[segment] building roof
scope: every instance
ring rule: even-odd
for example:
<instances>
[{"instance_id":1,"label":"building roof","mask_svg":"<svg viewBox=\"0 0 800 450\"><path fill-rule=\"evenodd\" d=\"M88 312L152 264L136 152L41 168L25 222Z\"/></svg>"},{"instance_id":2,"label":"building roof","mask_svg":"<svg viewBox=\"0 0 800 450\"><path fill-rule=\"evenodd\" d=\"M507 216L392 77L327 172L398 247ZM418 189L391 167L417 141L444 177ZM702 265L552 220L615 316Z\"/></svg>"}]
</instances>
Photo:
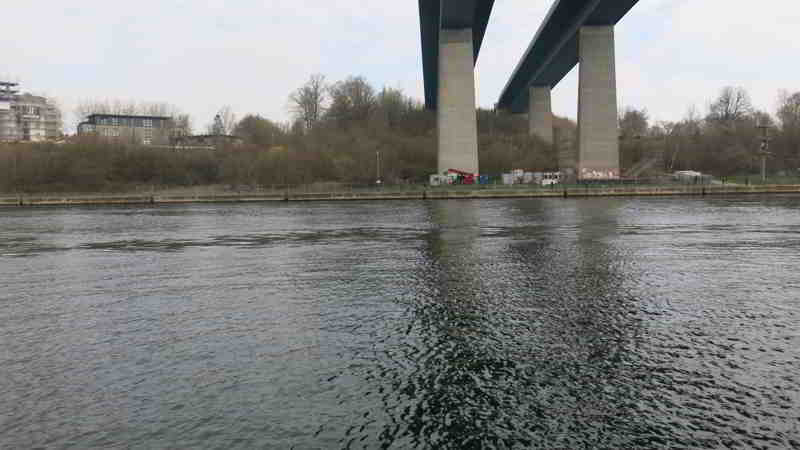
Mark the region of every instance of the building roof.
<instances>
[{"instance_id":1,"label":"building roof","mask_svg":"<svg viewBox=\"0 0 800 450\"><path fill-rule=\"evenodd\" d=\"M242 139L240 138L242 137L233 135L217 134L205 134L201 135L195 135L185 136L183 137L190 138L221 138L238 139Z\"/></svg>"},{"instance_id":2,"label":"building roof","mask_svg":"<svg viewBox=\"0 0 800 450\"><path fill-rule=\"evenodd\" d=\"M27 103L28 104L47 105L51 105L50 104L47 98L43 96L39 96L28 93L25 93L14 96L14 101L19 104Z\"/></svg>"},{"instance_id":3,"label":"building roof","mask_svg":"<svg viewBox=\"0 0 800 450\"><path fill-rule=\"evenodd\" d=\"M159 116L137 115L127 115L111 114L98 113L92 114L86 118L90 119L98 117L109 118L124 118L147 119L171 120L173 118L166 116Z\"/></svg>"}]
</instances>

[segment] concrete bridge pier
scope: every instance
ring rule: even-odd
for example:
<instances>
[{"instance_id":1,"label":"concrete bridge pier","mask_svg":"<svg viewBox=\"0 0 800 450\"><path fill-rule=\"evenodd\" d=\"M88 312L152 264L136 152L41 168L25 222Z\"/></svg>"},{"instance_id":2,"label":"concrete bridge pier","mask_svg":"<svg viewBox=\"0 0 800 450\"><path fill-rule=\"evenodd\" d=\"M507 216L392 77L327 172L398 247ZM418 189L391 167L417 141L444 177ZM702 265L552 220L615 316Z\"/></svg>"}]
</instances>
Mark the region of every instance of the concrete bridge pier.
<instances>
[{"instance_id":1,"label":"concrete bridge pier","mask_svg":"<svg viewBox=\"0 0 800 450\"><path fill-rule=\"evenodd\" d=\"M551 101L551 86L531 86L529 89L529 130L531 135L537 136L547 143L552 145L554 141L553 119Z\"/></svg>"},{"instance_id":2,"label":"concrete bridge pier","mask_svg":"<svg viewBox=\"0 0 800 450\"><path fill-rule=\"evenodd\" d=\"M470 27L460 29L441 29L439 35L439 73L437 123L438 145L438 172L442 173L450 169L454 169L476 174L479 173L476 105L474 67L474 46L473 31Z\"/></svg>"},{"instance_id":3,"label":"concrete bridge pier","mask_svg":"<svg viewBox=\"0 0 800 450\"><path fill-rule=\"evenodd\" d=\"M578 158L577 177L582 180L603 179L618 179L620 175L618 126L618 112L616 84L614 26L583 26L579 32L579 95L578 118Z\"/></svg>"}]
</instances>

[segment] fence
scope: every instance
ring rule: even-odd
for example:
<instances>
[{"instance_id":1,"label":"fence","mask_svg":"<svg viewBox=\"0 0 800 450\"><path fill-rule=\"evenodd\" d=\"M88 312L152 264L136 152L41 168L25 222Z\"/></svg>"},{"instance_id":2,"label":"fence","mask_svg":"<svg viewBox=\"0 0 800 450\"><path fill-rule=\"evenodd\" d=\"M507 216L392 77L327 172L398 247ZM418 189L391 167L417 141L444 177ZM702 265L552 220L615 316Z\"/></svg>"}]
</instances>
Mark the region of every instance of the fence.
<instances>
[{"instance_id":1,"label":"fence","mask_svg":"<svg viewBox=\"0 0 800 450\"><path fill-rule=\"evenodd\" d=\"M563 184L544 186L533 184L502 185L497 183L489 184L454 185L432 186L420 183L379 184L321 183L294 185L275 184L271 185L224 185L185 187L139 186L134 189L120 192L20 193L0 193L0 205L124 203L169 203L190 202L294 200L355 199L401 199L521 197L562 197L617 195L692 195L776 192L800 192L800 177L772 177L763 182L760 177L733 177L716 180L704 179L676 181L668 179L632 179L613 182L597 182L581 184Z\"/></svg>"}]
</instances>

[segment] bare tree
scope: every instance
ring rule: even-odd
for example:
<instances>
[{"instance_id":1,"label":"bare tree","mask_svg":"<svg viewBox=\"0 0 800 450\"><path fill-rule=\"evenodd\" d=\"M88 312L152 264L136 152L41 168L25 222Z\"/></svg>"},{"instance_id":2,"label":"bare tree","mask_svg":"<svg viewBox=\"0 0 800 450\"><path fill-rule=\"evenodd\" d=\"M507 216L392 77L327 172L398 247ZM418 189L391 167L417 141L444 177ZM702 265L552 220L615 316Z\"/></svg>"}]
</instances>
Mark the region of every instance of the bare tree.
<instances>
[{"instance_id":1,"label":"bare tree","mask_svg":"<svg viewBox=\"0 0 800 450\"><path fill-rule=\"evenodd\" d=\"M340 125L366 121L376 108L377 102L374 88L362 77L351 77L346 80L335 83L329 90L332 101L328 114L330 118L339 123Z\"/></svg>"},{"instance_id":2,"label":"bare tree","mask_svg":"<svg viewBox=\"0 0 800 450\"><path fill-rule=\"evenodd\" d=\"M387 126L392 129L397 127L400 123L407 108L407 103L406 98L401 90L385 87L378 96L376 102L381 121Z\"/></svg>"},{"instance_id":3,"label":"bare tree","mask_svg":"<svg viewBox=\"0 0 800 450\"><path fill-rule=\"evenodd\" d=\"M242 138L247 144L253 144L264 147L270 147L277 144L282 137L284 133L279 124L273 122L258 115L254 115L250 114L241 119L238 123L234 132L235 135Z\"/></svg>"},{"instance_id":4,"label":"bare tree","mask_svg":"<svg viewBox=\"0 0 800 450\"><path fill-rule=\"evenodd\" d=\"M174 117L180 114L180 111L172 105L165 103L143 103L139 105L138 110L139 114L154 116L170 117Z\"/></svg>"},{"instance_id":5,"label":"bare tree","mask_svg":"<svg viewBox=\"0 0 800 450\"><path fill-rule=\"evenodd\" d=\"M685 116L683 122L688 131L688 134L695 135L699 135L701 132L701 128L703 120L698 109L695 104L688 108Z\"/></svg>"},{"instance_id":6,"label":"bare tree","mask_svg":"<svg viewBox=\"0 0 800 450\"><path fill-rule=\"evenodd\" d=\"M753 110L752 104L748 94L742 87L724 87L718 98L711 103L707 119L712 122L728 125L746 118Z\"/></svg>"},{"instance_id":7,"label":"bare tree","mask_svg":"<svg viewBox=\"0 0 800 450\"><path fill-rule=\"evenodd\" d=\"M665 144L669 143L666 149L665 158L666 169L670 172L677 168L678 162L685 154L690 153L691 141L702 138L702 120L700 115L696 106L693 105L688 108L683 120L679 122L662 122L661 127L664 133Z\"/></svg>"},{"instance_id":8,"label":"bare tree","mask_svg":"<svg viewBox=\"0 0 800 450\"><path fill-rule=\"evenodd\" d=\"M645 108L639 109L628 107L620 114L619 123L620 131L623 137L630 138L643 137L648 133L649 127L649 116Z\"/></svg>"},{"instance_id":9,"label":"bare tree","mask_svg":"<svg viewBox=\"0 0 800 450\"><path fill-rule=\"evenodd\" d=\"M232 135L237 125L237 121L236 114L232 111L231 107L226 105L219 110L212 123L211 123L206 126L207 134L214 135Z\"/></svg>"},{"instance_id":10,"label":"bare tree","mask_svg":"<svg viewBox=\"0 0 800 450\"><path fill-rule=\"evenodd\" d=\"M326 93L325 76L318 74L314 74L310 78L304 85L290 94L289 98L291 111L296 118L302 121L306 129L312 129L320 120L324 111L324 103L326 99Z\"/></svg>"},{"instance_id":11,"label":"bare tree","mask_svg":"<svg viewBox=\"0 0 800 450\"><path fill-rule=\"evenodd\" d=\"M178 137L183 136L189 136L193 134L193 126L191 116L187 114L178 114L173 116L173 132L174 136Z\"/></svg>"},{"instance_id":12,"label":"bare tree","mask_svg":"<svg viewBox=\"0 0 800 450\"><path fill-rule=\"evenodd\" d=\"M88 118L91 114L109 114L111 109L109 102L85 100L78 103L73 112L76 122L75 127Z\"/></svg>"},{"instance_id":13,"label":"bare tree","mask_svg":"<svg viewBox=\"0 0 800 450\"><path fill-rule=\"evenodd\" d=\"M82 120L93 114L105 114L128 115L143 114L148 105L145 103L138 104L134 101L120 100L107 100L87 100L81 101L75 109L75 114L78 119Z\"/></svg>"},{"instance_id":14,"label":"bare tree","mask_svg":"<svg viewBox=\"0 0 800 450\"><path fill-rule=\"evenodd\" d=\"M800 92L796 92L791 94L785 91L781 91L779 98L779 105L777 115L780 121L782 129L787 132L797 132L800 128Z\"/></svg>"}]
</instances>

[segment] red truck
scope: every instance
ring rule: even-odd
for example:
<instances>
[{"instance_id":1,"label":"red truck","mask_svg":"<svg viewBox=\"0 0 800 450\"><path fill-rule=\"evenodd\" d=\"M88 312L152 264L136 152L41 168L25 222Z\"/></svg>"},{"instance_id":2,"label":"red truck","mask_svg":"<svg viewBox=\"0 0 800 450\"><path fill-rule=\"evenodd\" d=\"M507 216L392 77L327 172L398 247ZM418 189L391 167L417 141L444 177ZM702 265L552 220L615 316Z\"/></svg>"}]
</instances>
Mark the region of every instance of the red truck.
<instances>
[{"instance_id":1,"label":"red truck","mask_svg":"<svg viewBox=\"0 0 800 450\"><path fill-rule=\"evenodd\" d=\"M474 174L454 169L449 169L447 174L455 174L459 176L459 184L471 185L475 184L476 180L476 174Z\"/></svg>"}]
</instances>

